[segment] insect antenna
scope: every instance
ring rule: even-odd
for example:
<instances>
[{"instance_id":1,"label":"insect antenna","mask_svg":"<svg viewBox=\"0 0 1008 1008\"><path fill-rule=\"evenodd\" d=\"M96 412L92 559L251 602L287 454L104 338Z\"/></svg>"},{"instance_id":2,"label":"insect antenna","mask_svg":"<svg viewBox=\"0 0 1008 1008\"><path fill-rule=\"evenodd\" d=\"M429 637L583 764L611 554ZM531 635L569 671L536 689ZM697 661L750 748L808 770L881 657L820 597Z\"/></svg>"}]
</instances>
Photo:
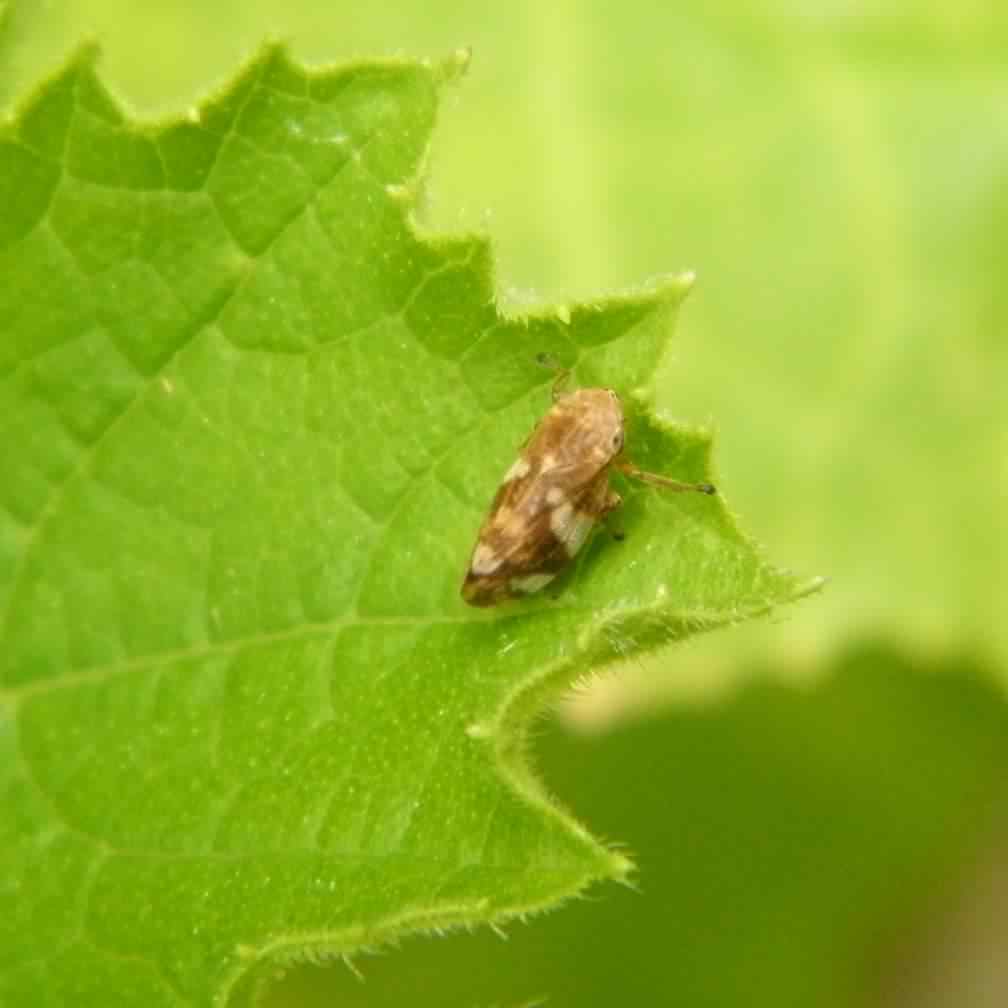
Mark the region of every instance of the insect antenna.
<instances>
[{"instance_id":1,"label":"insect antenna","mask_svg":"<svg viewBox=\"0 0 1008 1008\"><path fill-rule=\"evenodd\" d=\"M537 363L546 368L555 372L555 377L552 392L554 403L566 394L571 374L570 369L562 366L556 356L548 352L541 352L535 356Z\"/></svg>"}]
</instances>

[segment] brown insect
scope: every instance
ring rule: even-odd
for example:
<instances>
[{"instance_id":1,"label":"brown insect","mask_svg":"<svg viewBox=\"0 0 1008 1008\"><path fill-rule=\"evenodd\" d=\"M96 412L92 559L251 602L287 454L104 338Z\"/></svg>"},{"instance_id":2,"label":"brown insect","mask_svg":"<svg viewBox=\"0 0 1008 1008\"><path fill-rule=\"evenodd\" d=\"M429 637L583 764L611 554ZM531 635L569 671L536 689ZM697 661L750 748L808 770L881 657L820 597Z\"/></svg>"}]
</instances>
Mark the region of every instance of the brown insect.
<instances>
[{"instance_id":1,"label":"brown insect","mask_svg":"<svg viewBox=\"0 0 1008 1008\"><path fill-rule=\"evenodd\" d=\"M570 372L561 369L553 386L553 406L538 424L503 479L480 531L461 590L464 601L477 606L488 606L538 591L555 577L578 552L596 523L621 505L621 497L610 488L609 475L611 469L669 491L715 494L714 485L683 483L641 470L624 458L624 415L618 395L608 388L589 388L568 392L564 389ZM540 355L541 364L549 359Z\"/></svg>"}]
</instances>

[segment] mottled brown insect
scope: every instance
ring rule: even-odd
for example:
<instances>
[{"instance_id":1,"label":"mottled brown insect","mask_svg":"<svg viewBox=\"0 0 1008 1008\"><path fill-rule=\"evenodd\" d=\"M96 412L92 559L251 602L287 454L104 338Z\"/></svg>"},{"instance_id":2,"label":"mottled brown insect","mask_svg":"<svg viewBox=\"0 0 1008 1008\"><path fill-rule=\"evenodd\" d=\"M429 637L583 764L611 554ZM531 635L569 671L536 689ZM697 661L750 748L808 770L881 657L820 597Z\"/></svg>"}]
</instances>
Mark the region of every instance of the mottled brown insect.
<instances>
[{"instance_id":1,"label":"mottled brown insect","mask_svg":"<svg viewBox=\"0 0 1008 1008\"><path fill-rule=\"evenodd\" d=\"M477 606L488 606L537 591L549 582L573 559L597 521L621 505L621 497L610 488L609 475L611 468L666 490L716 493L712 484L686 484L641 470L624 458L624 416L619 398L611 389L589 388L566 392L564 388L568 372L560 371L553 389L554 403L532 433L502 481L478 536L461 590L464 601Z\"/></svg>"}]
</instances>

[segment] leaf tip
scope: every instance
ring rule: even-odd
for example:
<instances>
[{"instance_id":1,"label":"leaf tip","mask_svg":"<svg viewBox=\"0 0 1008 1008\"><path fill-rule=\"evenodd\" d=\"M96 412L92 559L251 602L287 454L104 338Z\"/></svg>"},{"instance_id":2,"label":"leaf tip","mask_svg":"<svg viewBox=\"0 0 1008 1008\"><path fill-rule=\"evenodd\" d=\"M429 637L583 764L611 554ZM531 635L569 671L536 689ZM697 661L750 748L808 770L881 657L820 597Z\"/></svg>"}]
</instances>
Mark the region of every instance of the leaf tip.
<instances>
[{"instance_id":1,"label":"leaf tip","mask_svg":"<svg viewBox=\"0 0 1008 1008\"><path fill-rule=\"evenodd\" d=\"M95 38L85 38L70 55L65 68L71 71L94 71L100 57L100 44Z\"/></svg>"},{"instance_id":2,"label":"leaf tip","mask_svg":"<svg viewBox=\"0 0 1008 1008\"><path fill-rule=\"evenodd\" d=\"M467 73L471 62L472 50L470 46L462 46L440 61L435 68L439 84L450 84L454 83Z\"/></svg>"},{"instance_id":3,"label":"leaf tip","mask_svg":"<svg viewBox=\"0 0 1008 1008\"><path fill-rule=\"evenodd\" d=\"M612 881L632 888L636 888L633 882L633 878L637 871L637 867L631 858L617 851L609 849L610 867L610 877Z\"/></svg>"},{"instance_id":4,"label":"leaf tip","mask_svg":"<svg viewBox=\"0 0 1008 1008\"><path fill-rule=\"evenodd\" d=\"M642 293L657 301L678 305L690 292L696 280L696 272L692 270L686 270L676 273L660 274L642 284Z\"/></svg>"},{"instance_id":5,"label":"leaf tip","mask_svg":"<svg viewBox=\"0 0 1008 1008\"><path fill-rule=\"evenodd\" d=\"M831 582L832 578L824 575L815 575L799 583L795 598L798 599L804 598L814 594L822 590Z\"/></svg>"}]
</instances>

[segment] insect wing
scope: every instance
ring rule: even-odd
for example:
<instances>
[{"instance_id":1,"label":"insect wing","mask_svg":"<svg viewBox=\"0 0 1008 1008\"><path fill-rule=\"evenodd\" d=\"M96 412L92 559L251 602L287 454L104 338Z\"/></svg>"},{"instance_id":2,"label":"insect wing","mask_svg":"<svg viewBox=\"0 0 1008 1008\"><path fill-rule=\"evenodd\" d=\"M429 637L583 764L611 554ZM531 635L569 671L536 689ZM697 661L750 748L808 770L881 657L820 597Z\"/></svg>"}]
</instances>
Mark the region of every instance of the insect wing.
<instances>
[{"instance_id":1,"label":"insect wing","mask_svg":"<svg viewBox=\"0 0 1008 1008\"><path fill-rule=\"evenodd\" d=\"M501 483L478 536L462 590L463 598L474 605L491 605L508 598L537 591L566 566L581 547L597 518L606 510L609 499L608 474L612 453L599 450L594 408L574 395L558 401L535 429Z\"/></svg>"},{"instance_id":2,"label":"insect wing","mask_svg":"<svg viewBox=\"0 0 1008 1008\"><path fill-rule=\"evenodd\" d=\"M559 470L546 474L530 472L506 482L499 489L490 512L480 532L463 589L463 597L474 604L491 604L539 590L567 565L583 543L600 513L608 493L608 472L579 466L579 472ZM588 477L587 482L575 483L571 475Z\"/></svg>"}]
</instances>

